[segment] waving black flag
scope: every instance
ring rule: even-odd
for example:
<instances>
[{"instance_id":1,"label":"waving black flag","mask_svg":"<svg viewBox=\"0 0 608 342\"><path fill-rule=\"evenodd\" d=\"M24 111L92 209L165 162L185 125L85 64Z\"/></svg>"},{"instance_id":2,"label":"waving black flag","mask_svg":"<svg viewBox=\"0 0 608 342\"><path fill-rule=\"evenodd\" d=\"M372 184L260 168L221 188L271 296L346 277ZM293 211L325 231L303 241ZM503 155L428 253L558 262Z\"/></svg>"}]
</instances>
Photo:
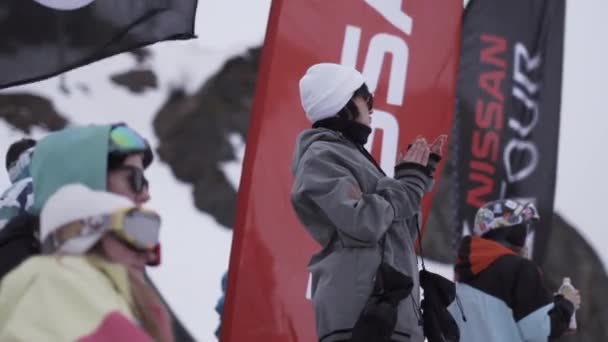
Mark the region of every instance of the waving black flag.
<instances>
[{"instance_id":1,"label":"waving black flag","mask_svg":"<svg viewBox=\"0 0 608 342\"><path fill-rule=\"evenodd\" d=\"M2 88L43 79L115 54L164 40L194 38L194 23L197 1L193 0L2 0L0 4L0 88Z\"/></svg>"},{"instance_id":2,"label":"waving black flag","mask_svg":"<svg viewBox=\"0 0 608 342\"><path fill-rule=\"evenodd\" d=\"M559 127L564 28L565 0L471 0L465 11L461 59L457 95L458 101L455 119L455 157L457 176L457 236L461 236L463 230L471 229L476 211L485 202L502 198L517 198L535 202L540 211L541 221L533 236L533 256L538 261L542 261L549 232L553 209Z\"/></svg>"}]
</instances>

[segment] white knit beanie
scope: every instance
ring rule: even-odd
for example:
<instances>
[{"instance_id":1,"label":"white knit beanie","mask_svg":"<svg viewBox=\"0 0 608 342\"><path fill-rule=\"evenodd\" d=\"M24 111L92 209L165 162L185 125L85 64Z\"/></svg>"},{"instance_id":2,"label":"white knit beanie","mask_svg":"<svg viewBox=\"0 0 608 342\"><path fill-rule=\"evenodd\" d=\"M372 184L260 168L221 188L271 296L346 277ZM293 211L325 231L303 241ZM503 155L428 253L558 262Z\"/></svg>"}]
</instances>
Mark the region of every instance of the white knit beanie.
<instances>
[{"instance_id":1,"label":"white knit beanie","mask_svg":"<svg viewBox=\"0 0 608 342\"><path fill-rule=\"evenodd\" d=\"M110 214L123 209L134 208L135 204L125 197L116 194L103 191L95 191L81 184L68 184L57 190L48 200L42 210L40 216L40 240L43 244L47 238L54 232L65 225L79 220L106 214ZM83 254L89 250L93 245L99 241L106 231L98 229L83 231L83 234L67 241L60 246L58 251L65 253L78 255Z\"/></svg>"},{"instance_id":2,"label":"white knit beanie","mask_svg":"<svg viewBox=\"0 0 608 342\"><path fill-rule=\"evenodd\" d=\"M329 63L321 63L312 66L308 69L305 75L301 78L299 83L302 106L309 120L313 123L320 120L334 116L345 106L352 97L354 92L364 84L365 80L362 74L355 69L337 64Z\"/></svg>"}]
</instances>

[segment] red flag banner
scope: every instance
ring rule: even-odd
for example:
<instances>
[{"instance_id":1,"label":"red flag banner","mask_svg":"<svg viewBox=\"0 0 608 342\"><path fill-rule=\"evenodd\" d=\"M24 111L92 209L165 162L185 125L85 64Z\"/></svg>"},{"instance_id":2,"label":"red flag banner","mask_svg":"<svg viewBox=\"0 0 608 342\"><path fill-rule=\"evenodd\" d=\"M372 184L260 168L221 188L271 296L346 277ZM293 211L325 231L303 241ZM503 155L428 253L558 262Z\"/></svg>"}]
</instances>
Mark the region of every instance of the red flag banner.
<instances>
[{"instance_id":1,"label":"red flag banner","mask_svg":"<svg viewBox=\"0 0 608 342\"><path fill-rule=\"evenodd\" d=\"M320 248L308 235L297 219L290 203L290 193L293 180L290 168L296 138L299 132L310 126L300 105L298 82L309 66L322 62L333 62L355 67L363 73L371 91L375 93L373 131L367 146L388 175L392 175L398 152L404 149L419 133L430 139L450 131L454 102L456 74L460 52L460 30L462 3L457 1L347 0L275 0L272 5L268 30L263 53L239 196L237 219L231 257L227 300L223 320L222 341L316 341L312 303L306 298L309 275L307 265L311 256ZM433 197L428 195L422 207L427 213Z\"/></svg>"}]
</instances>

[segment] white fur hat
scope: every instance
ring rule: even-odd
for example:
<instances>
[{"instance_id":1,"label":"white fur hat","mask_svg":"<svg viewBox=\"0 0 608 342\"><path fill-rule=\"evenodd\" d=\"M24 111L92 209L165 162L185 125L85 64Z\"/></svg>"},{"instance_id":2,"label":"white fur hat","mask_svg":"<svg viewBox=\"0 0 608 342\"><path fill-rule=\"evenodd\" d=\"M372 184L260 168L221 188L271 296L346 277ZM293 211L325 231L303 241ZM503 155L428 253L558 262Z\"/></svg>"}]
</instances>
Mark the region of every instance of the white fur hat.
<instances>
[{"instance_id":1,"label":"white fur hat","mask_svg":"<svg viewBox=\"0 0 608 342\"><path fill-rule=\"evenodd\" d=\"M100 215L113 213L119 210L135 207L135 204L125 197L115 194L103 191L95 191L81 184L69 184L62 187L51 196L49 198L41 212L40 219L40 240L43 244L47 238L54 232L65 225L79 220ZM80 236L68 240L59 247L58 251L70 254L82 254L88 251L106 232L100 229L85 230Z\"/></svg>"},{"instance_id":2,"label":"white fur hat","mask_svg":"<svg viewBox=\"0 0 608 342\"><path fill-rule=\"evenodd\" d=\"M320 120L334 116L345 106L352 97L354 92L365 83L365 79L362 74L355 69L337 64L329 63L320 63L312 66L308 69L305 75L301 78L299 83L301 102L308 119L313 123Z\"/></svg>"}]
</instances>

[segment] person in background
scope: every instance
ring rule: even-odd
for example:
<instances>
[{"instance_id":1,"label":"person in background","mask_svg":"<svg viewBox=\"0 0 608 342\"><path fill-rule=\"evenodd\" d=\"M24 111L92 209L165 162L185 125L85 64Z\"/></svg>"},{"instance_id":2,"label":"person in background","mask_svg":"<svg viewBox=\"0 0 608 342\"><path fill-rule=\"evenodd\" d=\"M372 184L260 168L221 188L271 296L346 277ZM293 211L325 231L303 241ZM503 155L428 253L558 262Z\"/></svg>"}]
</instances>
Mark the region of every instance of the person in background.
<instances>
[{"instance_id":1,"label":"person in background","mask_svg":"<svg viewBox=\"0 0 608 342\"><path fill-rule=\"evenodd\" d=\"M420 221L422 197L432 188L434 167L438 159L429 164L431 151L439 157L446 137L442 136L429 146L424 138L418 137L405 155L398 160L394 177L388 177L364 147L372 130L373 96L368 89L362 74L351 68L336 64L323 63L311 66L300 80L300 94L303 108L313 128L302 131L297 139L292 166L294 181L291 194L292 205L302 225L321 247L321 251L311 257L308 270L312 273L312 302L314 307L319 341L326 342L360 340L375 341L411 341L422 342L424 338L420 321L418 269L415 247ZM399 285L395 296L386 295L392 278ZM383 291L374 279L385 279ZM390 312L380 318L373 315L379 312Z\"/></svg>"},{"instance_id":2,"label":"person in background","mask_svg":"<svg viewBox=\"0 0 608 342\"><path fill-rule=\"evenodd\" d=\"M111 192L125 197L140 207L150 199L148 182L145 176L145 171L153 161L153 153L147 141L137 132L124 123L111 124L75 126L51 133L38 141L29 168L33 183L34 195L30 213L18 215L7 224L15 226L16 230L24 231L29 228L37 237L38 217L41 209L52 194L64 185L75 183L83 184L93 190ZM170 312L177 340L193 340L188 332L172 312ZM39 247L35 250L24 250L20 257L3 270L3 275L28 257L39 253ZM161 257L159 244L155 256ZM4 252L0 245L0 254Z\"/></svg>"},{"instance_id":3,"label":"person in background","mask_svg":"<svg viewBox=\"0 0 608 342\"><path fill-rule=\"evenodd\" d=\"M215 311L218 313L219 317L219 324L215 332L215 335L218 339L219 340L221 336L222 324L222 318L223 314L227 288L227 283L228 271L226 271L222 277L221 282L222 295L221 296L218 300L215 307Z\"/></svg>"},{"instance_id":4,"label":"person in background","mask_svg":"<svg viewBox=\"0 0 608 342\"><path fill-rule=\"evenodd\" d=\"M526 242L539 218L538 211L532 203L508 199L488 202L479 209L476 215L472 235L463 238L458 251L458 259L455 267L456 293L460 302L456 301L448 307L460 330L460 340L470 342L493 342L547 341L551 338L558 338L567 332L570 320L575 310L579 308L581 301L578 291L553 296L544 285L540 269L529 257Z\"/></svg>"},{"instance_id":5,"label":"person in background","mask_svg":"<svg viewBox=\"0 0 608 342\"><path fill-rule=\"evenodd\" d=\"M33 186L29 168L36 140L25 138L15 142L8 148L5 159L7 170L11 184L4 192L0 198L0 277L7 273L28 256L39 252L40 248L35 227L37 227L37 218L28 214L33 203Z\"/></svg>"},{"instance_id":6,"label":"person in background","mask_svg":"<svg viewBox=\"0 0 608 342\"><path fill-rule=\"evenodd\" d=\"M32 212L38 213L46 201L57 189L66 184L79 183L86 185L94 190L106 190L127 197L139 206L145 203L150 199L148 189L149 185L143 171L153 162L153 154L147 141L135 131L126 125L118 124L77 126L64 129L50 134L38 142L30 167L34 188L34 200Z\"/></svg>"},{"instance_id":7,"label":"person in background","mask_svg":"<svg viewBox=\"0 0 608 342\"><path fill-rule=\"evenodd\" d=\"M147 142L136 132L124 124L106 125L75 126L51 133L36 143L32 141L24 140L13 145L7 154L7 161L13 160L19 151L23 151L15 161L9 164L11 179L19 179L8 192L6 204L15 207L17 203L25 203L20 209L11 211L12 216L0 234L0 277L6 274L28 257L40 253L38 234L38 215L47 198L64 184L77 183L84 184L96 190L106 190L120 194L139 204L143 204L149 199L148 184L143 172L152 161L152 152Z\"/></svg>"},{"instance_id":8,"label":"person in background","mask_svg":"<svg viewBox=\"0 0 608 342\"><path fill-rule=\"evenodd\" d=\"M160 298L144 279L145 265L157 265L160 227L160 217L155 213L141 208L125 197L103 191L94 191L81 184L70 184L62 187L47 199L40 215L40 239L50 255L32 256L3 278L0 288L0 341L148 341L169 342L174 340L169 315Z\"/></svg>"},{"instance_id":9,"label":"person in background","mask_svg":"<svg viewBox=\"0 0 608 342\"><path fill-rule=\"evenodd\" d=\"M32 156L36 141L28 138L24 138L15 142L8 148L5 159L6 168L11 184L11 186L4 192L0 198L0 230L15 216L28 210L32 203L32 180L29 169Z\"/></svg>"}]
</instances>

